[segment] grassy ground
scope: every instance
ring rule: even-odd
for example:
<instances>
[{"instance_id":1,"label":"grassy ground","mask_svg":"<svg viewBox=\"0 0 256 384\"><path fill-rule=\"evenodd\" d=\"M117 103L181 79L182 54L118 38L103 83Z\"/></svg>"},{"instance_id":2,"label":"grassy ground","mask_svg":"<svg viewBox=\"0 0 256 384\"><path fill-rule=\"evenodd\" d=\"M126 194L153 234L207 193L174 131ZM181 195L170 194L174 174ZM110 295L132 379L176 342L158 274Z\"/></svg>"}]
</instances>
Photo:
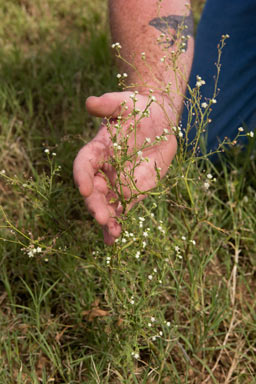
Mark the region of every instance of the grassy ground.
<instances>
[{"instance_id":1,"label":"grassy ground","mask_svg":"<svg viewBox=\"0 0 256 384\"><path fill-rule=\"evenodd\" d=\"M186 173L187 164L174 163L166 182L171 187L163 196L150 198L132 212L125 223L123 238L112 247L104 246L101 231L86 211L72 180L72 163L78 149L94 135L99 121L86 115L84 104L85 97L116 89L115 72L109 48L105 5L102 1L12 0L0 3L0 50L1 54L0 81L0 160L1 164L0 189L0 304L0 384L78 383L254 383L256 370L255 257L256 208L255 155L249 150L241 156L239 148L233 148L231 159L216 167L207 162L191 167L190 172L193 205L189 200L182 176ZM197 20L203 3L194 1ZM203 186L207 179L211 187L206 191Z\"/></svg>"}]
</instances>

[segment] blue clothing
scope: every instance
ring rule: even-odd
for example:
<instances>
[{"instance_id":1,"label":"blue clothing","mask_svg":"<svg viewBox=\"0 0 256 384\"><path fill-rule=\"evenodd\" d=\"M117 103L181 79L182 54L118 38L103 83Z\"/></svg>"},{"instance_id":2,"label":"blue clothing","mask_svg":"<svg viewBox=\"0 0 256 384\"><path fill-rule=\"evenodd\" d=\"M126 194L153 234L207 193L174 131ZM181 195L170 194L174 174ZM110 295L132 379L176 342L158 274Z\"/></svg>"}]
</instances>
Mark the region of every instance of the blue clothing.
<instances>
[{"instance_id":1,"label":"blue clothing","mask_svg":"<svg viewBox=\"0 0 256 384\"><path fill-rule=\"evenodd\" d=\"M201 87L202 98L202 102L207 101L205 98L212 98L214 86L214 76L216 76L217 46L220 41L222 35L228 34L230 38L226 40L226 46L224 47L221 59L221 70L218 85L219 91L216 104L212 105L212 111L210 117L213 121L208 125L207 132L207 150L214 149L218 146L218 137L222 142L226 135L232 140L236 135L240 126L247 126L249 131L255 130L256 126L256 0L207 0L198 28L195 44L195 53L189 83L191 87L195 87L196 75L200 75L206 84ZM186 128L187 114L186 107L184 109L182 119L183 128ZM195 134L193 129L189 136L191 140Z\"/></svg>"}]
</instances>

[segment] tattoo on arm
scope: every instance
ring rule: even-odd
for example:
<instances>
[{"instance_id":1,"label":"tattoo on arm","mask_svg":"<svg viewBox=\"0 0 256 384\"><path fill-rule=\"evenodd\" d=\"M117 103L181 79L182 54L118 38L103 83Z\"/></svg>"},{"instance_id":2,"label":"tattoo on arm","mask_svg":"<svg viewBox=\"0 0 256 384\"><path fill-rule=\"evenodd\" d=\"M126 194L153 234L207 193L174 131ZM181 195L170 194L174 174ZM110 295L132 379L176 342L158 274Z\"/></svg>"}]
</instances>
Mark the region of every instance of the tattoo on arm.
<instances>
[{"instance_id":1,"label":"tattoo on arm","mask_svg":"<svg viewBox=\"0 0 256 384\"><path fill-rule=\"evenodd\" d=\"M150 25L162 32L162 33L167 34L169 28L174 29L175 33L172 37L172 39L164 42L163 43L167 44L167 48L168 48L174 45L174 44L177 39L177 33L178 29L183 27L182 34L183 35L187 37L189 35L193 36L193 18L191 10L189 16L186 16L172 15L160 17L155 18L150 21L149 24ZM184 48L186 51L187 49L187 39L183 42L185 43Z\"/></svg>"}]
</instances>

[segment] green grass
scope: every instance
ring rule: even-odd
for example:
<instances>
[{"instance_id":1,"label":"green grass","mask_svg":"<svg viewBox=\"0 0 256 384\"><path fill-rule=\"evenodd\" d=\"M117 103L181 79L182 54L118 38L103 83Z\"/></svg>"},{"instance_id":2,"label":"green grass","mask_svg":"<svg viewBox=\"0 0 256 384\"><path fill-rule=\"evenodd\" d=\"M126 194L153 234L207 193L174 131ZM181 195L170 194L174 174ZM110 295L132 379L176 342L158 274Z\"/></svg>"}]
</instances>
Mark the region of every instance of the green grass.
<instances>
[{"instance_id":1,"label":"green grass","mask_svg":"<svg viewBox=\"0 0 256 384\"><path fill-rule=\"evenodd\" d=\"M160 197L151 197L129 214L123 225L123 238L112 247L105 247L100 229L87 212L72 180L72 162L79 148L95 134L99 121L87 115L84 106L85 97L117 89L106 20L106 4L99 1L44 1L20 0L0 4L0 49L2 57L0 71L0 163L5 173L0 176L0 305L0 383L8 384L53 383L65 384L86 383L238 383L254 383L256 370L256 318L255 313L256 233L256 177L255 152L250 148L242 154L239 148L233 148L230 158L215 166L206 161L192 166L190 173L190 184L194 205L190 202L183 176L188 165L174 162L166 181L167 192ZM207 192L203 186L210 172L215 178ZM40 248L34 257L28 257L33 248Z\"/></svg>"}]
</instances>

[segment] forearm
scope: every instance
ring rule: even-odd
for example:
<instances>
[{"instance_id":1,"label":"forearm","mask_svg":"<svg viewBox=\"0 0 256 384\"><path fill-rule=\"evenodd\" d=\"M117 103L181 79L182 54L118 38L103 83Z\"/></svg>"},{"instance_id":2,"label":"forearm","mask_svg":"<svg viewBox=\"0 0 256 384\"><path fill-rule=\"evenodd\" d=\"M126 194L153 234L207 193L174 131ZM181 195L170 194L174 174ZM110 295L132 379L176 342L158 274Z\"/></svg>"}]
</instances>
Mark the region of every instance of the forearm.
<instances>
[{"instance_id":1,"label":"forearm","mask_svg":"<svg viewBox=\"0 0 256 384\"><path fill-rule=\"evenodd\" d=\"M190 11L186 4L189 2L182 0L162 0L160 8L158 0L109 0L109 9L110 23L113 42L118 42L122 45L121 53L122 57L133 65L130 66L123 63L119 63L121 70L128 73L128 78L129 84L137 84L138 89L144 92L148 89L153 88L155 92L165 94L164 90L169 82L171 82L169 97L170 97L173 111L176 115L180 113L187 80L190 72L193 54L193 48L194 44L192 35L193 31L192 16ZM173 65L171 59L172 54L182 47L180 45L181 40L177 39L178 32L177 27L183 24L187 26L181 34L191 36L184 45L183 52L179 56L176 63L176 70L173 69ZM145 60L142 59L142 52L145 52ZM169 41L165 38L169 36ZM159 36L161 40L159 44ZM167 59L163 59L165 55Z\"/></svg>"}]
</instances>

